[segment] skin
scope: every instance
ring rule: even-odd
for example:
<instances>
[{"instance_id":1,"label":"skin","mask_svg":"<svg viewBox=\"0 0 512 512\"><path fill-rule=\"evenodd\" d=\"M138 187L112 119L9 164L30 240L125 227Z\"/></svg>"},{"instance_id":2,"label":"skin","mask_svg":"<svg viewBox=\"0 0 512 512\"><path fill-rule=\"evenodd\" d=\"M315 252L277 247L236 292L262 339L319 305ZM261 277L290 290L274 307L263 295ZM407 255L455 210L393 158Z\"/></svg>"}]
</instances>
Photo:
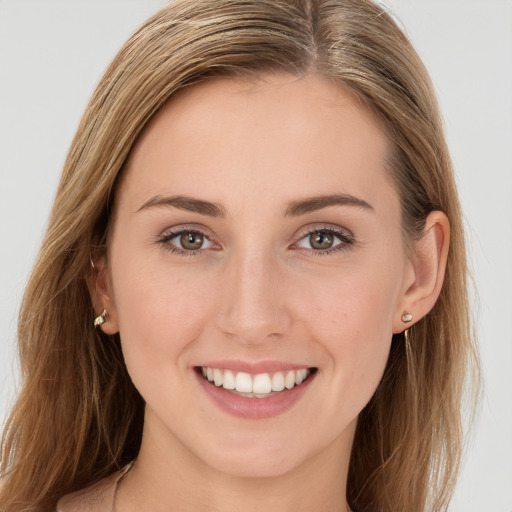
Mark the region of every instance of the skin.
<instances>
[{"instance_id":1,"label":"skin","mask_svg":"<svg viewBox=\"0 0 512 512\"><path fill-rule=\"evenodd\" d=\"M391 150L386 135L375 119L341 88L313 75L301 79L273 74L256 83L233 79L215 79L179 92L153 119L136 144L116 193L109 254L95 263L96 273L90 287L96 311L108 310L109 321L101 327L106 333L120 332L126 363L133 381L147 403L142 448L135 465L119 487L116 510L249 511L347 511L344 486L358 414L371 398L383 374L393 334L409 327L400 319L405 310L413 314L415 322L432 308L442 284L449 239L449 223L440 211L428 216L424 236L415 245L413 254L406 255L400 227L400 200L384 166ZM218 408L201 389L193 367L218 359L250 361L280 360L318 369L306 392L294 406L278 416L258 420L233 417ZM335 204L291 216L290 204L308 198L346 194L369 205ZM216 216L153 203L170 196L187 196L217 204L224 215ZM179 236L162 238L184 227L206 234L199 252L180 250ZM332 248L323 253L311 245L310 231L334 229Z\"/></svg>"}]
</instances>

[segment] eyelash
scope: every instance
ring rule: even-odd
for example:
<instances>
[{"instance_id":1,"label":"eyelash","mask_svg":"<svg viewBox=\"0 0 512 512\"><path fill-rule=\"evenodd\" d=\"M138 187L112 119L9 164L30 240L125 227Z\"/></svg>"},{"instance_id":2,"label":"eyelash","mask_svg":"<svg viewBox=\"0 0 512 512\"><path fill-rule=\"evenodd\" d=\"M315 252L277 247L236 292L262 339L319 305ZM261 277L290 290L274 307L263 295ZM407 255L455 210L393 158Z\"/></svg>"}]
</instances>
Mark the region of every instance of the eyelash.
<instances>
[{"instance_id":1,"label":"eyelash","mask_svg":"<svg viewBox=\"0 0 512 512\"><path fill-rule=\"evenodd\" d=\"M315 256L329 255L343 250L347 250L353 248L355 241L354 237L348 230L337 227L325 225L321 227L315 227L300 234L298 240L294 245L315 233L323 232L329 233L341 242L331 248L323 250L318 250L303 248L298 248L294 250L303 250ZM158 239L158 243L166 250L174 254L182 256L195 256L200 254L208 249L188 250L179 248L169 243L173 239L184 234L197 234L203 237L212 243L210 238L207 233L200 229L192 228L169 229Z\"/></svg>"},{"instance_id":2,"label":"eyelash","mask_svg":"<svg viewBox=\"0 0 512 512\"><path fill-rule=\"evenodd\" d=\"M181 256L195 256L200 254L206 250L206 249L191 250L181 249L169 243L173 239L181 235L186 234L197 234L203 236L206 240L211 241L211 239L206 232L200 229L196 228L184 228L182 227L174 230L173 228L168 230L158 239L158 243L166 250L174 254Z\"/></svg>"},{"instance_id":3,"label":"eyelash","mask_svg":"<svg viewBox=\"0 0 512 512\"><path fill-rule=\"evenodd\" d=\"M298 243L308 237L316 233L328 233L332 235L341 242L331 248L323 250L305 249L300 248L296 250L306 250L310 255L319 256L331 255L340 251L352 249L355 243L354 236L348 230L335 226L325 225L321 227L314 227L300 234L299 237Z\"/></svg>"}]
</instances>

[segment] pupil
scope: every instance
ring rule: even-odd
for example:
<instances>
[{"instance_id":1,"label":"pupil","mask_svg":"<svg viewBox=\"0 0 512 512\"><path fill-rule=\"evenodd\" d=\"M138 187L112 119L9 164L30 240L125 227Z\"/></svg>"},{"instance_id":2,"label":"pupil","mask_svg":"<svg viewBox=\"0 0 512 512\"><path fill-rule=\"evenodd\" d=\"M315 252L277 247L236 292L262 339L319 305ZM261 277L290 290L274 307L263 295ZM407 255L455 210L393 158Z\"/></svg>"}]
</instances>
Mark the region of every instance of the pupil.
<instances>
[{"instance_id":1,"label":"pupil","mask_svg":"<svg viewBox=\"0 0 512 512\"><path fill-rule=\"evenodd\" d=\"M333 235L327 232L318 231L314 233L310 236L310 240L311 246L315 249L328 249L332 247L333 241Z\"/></svg>"},{"instance_id":2,"label":"pupil","mask_svg":"<svg viewBox=\"0 0 512 512\"><path fill-rule=\"evenodd\" d=\"M203 243L203 236L198 233L183 233L180 238L180 243L184 249L191 250L200 249Z\"/></svg>"}]
</instances>

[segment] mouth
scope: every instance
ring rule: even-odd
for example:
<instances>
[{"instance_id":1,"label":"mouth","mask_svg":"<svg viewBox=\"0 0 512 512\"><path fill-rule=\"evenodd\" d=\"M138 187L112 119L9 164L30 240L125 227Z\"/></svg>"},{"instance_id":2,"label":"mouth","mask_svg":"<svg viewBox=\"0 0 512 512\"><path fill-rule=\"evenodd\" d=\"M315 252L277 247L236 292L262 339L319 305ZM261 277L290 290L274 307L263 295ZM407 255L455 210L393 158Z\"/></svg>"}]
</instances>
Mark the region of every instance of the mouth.
<instances>
[{"instance_id":1,"label":"mouth","mask_svg":"<svg viewBox=\"0 0 512 512\"><path fill-rule=\"evenodd\" d=\"M200 366L201 367L195 367L195 371L205 380L216 387L221 388L233 394L246 398L250 398L263 399L287 392L302 385L316 373L317 369L313 367L254 374L226 369Z\"/></svg>"}]
</instances>

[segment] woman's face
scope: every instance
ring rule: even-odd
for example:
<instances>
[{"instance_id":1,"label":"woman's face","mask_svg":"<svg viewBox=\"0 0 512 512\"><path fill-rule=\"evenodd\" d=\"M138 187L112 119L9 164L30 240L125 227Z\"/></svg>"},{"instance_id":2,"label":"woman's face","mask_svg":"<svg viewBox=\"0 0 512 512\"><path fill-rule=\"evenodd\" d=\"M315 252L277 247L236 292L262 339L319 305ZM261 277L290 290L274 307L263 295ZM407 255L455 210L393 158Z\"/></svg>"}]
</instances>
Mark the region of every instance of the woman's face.
<instances>
[{"instance_id":1,"label":"woman's face","mask_svg":"<svg viewBox=\"0 0 512 512\"><path fill-rule=\"evenodd\" d=\"M106 288L111 322L107 329L119 330L128 371L147 404L143 446L153 446L153 453L180 452L180 457L230 474L268 476L281 474L309 463L348 458L357 418L375 391L385 368L393 332L404 330L399 321L414 274L401 240L399 198L384 168L390 147L381 128L356 100L335 85L316 77L270 76L256 84L236 79L218 79L181 91L150 123L135 147L116 194Z\"/></svg>"}]
</instances>

